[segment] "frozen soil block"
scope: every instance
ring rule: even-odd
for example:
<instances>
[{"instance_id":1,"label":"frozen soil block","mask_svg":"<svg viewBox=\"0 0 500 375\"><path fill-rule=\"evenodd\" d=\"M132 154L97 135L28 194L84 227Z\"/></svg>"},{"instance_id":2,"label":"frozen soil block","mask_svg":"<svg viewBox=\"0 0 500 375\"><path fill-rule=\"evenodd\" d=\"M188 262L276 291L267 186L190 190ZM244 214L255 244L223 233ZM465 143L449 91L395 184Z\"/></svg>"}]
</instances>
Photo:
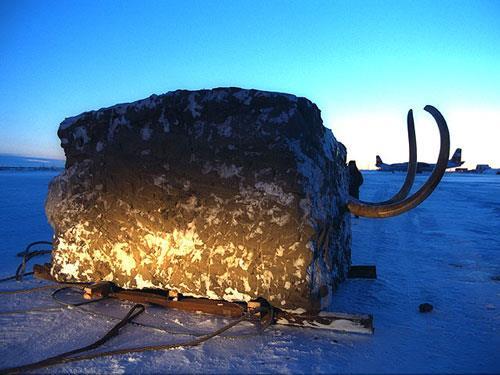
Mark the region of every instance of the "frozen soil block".
<instances>
[{"instance_id":1,"label":"frozen soil block","mask_svg":"<svg viewBox=\"0 0 500 375\"><path fill-rule=\"evenodd\" d=\"M307 99L293 95L235 88L218 88L211 90L188 91L180 90L134 102L88 112L64 120L57 131L66 155L66 169L51 182L45 210L55 233L51 273L57 280L84 282L106 280L128 289L152 288L173 290L185 295L245 302L262 296L275 306L290 309L316 310L329 303L335 286L345 278L350 262L350 217L345 208L347 197L346 150L323 125L318 107Z\"/></svg>"}]
</instances>

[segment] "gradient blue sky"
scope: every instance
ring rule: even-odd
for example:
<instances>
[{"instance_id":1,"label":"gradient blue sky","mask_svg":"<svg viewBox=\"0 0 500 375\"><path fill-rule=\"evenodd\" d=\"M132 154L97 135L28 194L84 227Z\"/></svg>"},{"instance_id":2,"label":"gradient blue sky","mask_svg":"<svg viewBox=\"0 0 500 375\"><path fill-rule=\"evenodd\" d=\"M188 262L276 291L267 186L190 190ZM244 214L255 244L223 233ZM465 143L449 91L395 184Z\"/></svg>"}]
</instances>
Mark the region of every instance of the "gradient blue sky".
<instances>
[{"instance_id":1,"label":"gradient blue sky","mask_svg":"<svg viewBox=\"0 0 500 375\"><path fill-rule=\"evenodd\" d=\"M500 167L500 1L304 1L71 1L33 1L5 0L0 2L0 153L63 158L56 133L58 125L64 118L89 110L138 99L180 88L195 89L222 86L236 86L286 92L307 97L319 105L325 123L347 147L350 159L357 159L361 167L374 167L375 155L380 154L386 163L407 160L406 111L414 108L420 161L434 161L438 152L438 132L428 114L421 109L428 103L441 110L449 124L453 148L461 146L468 168L484 162Z\"/></svg>"}]
</instances>

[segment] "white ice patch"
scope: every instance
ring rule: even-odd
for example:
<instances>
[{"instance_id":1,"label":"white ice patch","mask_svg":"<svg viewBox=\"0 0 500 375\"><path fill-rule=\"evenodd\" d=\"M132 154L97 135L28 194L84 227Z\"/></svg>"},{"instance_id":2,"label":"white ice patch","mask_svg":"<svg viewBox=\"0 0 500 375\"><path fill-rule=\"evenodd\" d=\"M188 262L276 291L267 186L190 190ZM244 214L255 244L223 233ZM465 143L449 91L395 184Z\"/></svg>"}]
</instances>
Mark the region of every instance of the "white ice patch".
<instances>
[{"instance_id":1,"label":"white ice patch","mask_svg":"<svg viewBox=\"0 0 500 375\"><path fill-rule=\"evenodd\" d=\"M319 189L323 186L324 178L323 172L316 162L305 154L302 150L298 140L289 140L287 141L289 149L294 153L297 163L298 171L303 177L305 181L304 187L307 198L300 200L299 205L304 211L305 216L310 220L317 221L326 221L327 213L331 206L331 202L327 201L328 197L324 197Z\"/></svg>"},{"instance_id":2,"label":"white ice patch","mask_svg":"<svg viewBox=\"0 0 500 375\"><path fill-rule=\"evenodd\" d=\"M325 129L324 137L323 138L322 142L322 146L325 156L331 161L333 161L334 149L335 149L334 145L336 141L331 130L329 129Z\"/></svg>"},{"instance_id":3,"label":"white ice patch","mask_svg":"<svg viewBox=\"0 0 500 375\"><path fill-rule=\"evenodd\" d=\"M293 116L296 112L296 108L294 107L293 107L288 110L289 111L284 111L279 114L279 115L275 117L271 117L269 120L270 123L279 124L287 123Z\"/></svg>"},{"instance_id":4,"label":"white ice patch","mask_svg":"<svg viewBox=\"0 0 500 375\"><path fill-rule=\"evenodd\" d=\"M191 113L193 118L196 118L200 116L200 112L199 111L201 108L201 106L197 104L196 99L197 93L194 93L194 92L190 94L188 98L189 102L188 108Z\"/></svg>"},{"instance_id":5,"label":"white ice patch","mask_svg":"<svg viewBox=\"0 0 500 375\"><path fill-rule=\"evenodd\" d=\"M237 167L233 164L226 166L226 164L221 164L223 165L219 165L215 168L218 174L221 178L229 178L234 176L238 176L242 169L242 167Z\"/></svg>"},{"instance_id":6,"label":"white ice patch","mask_svg":"<svg viewBox=\"0 0 500 375\"><path fill-rule=\"evenodd\" d=\"M86 144L89 142L89 137L88 137L86 128L82 126L78 126L80 127L75 128L73 134L75 140L79 139L83 142L80 144L77 143L76 149L80 150L84 147L82 146Z\"/></svg>"},{"instance_id":7,"label":"white ice patch","mask_svg":"<svg viewBox=\"0 0 500 375\"><path fill-rule=\"evenodd\" d=\"M276 224L281 227L282 226L286 225L289 221L290 220L290 216L289 214L285 214L280 216L274 216L274 214L272 214L272 216L270 220L270 222Z\"/></svg>"},{"instance_id":8,"label":"white ice patch","mask_svg":"<svg viewBox=\"0 0 500 375\"><path fill-rule=\"evenodd\" d=\"M275 197L280 204L287 206L293 202L294 198L293 194L289 193L285 193L281 187L275 183L257 182L255 184L255 188L266 193L268 195Z\"/></svg>"},{"instance_id":9,"label":"white ice patch","mask_svg":"<svg viewBox=\"0 0 500 375\"><path fill-rule=\"evenodd\" d=\"M115 255L121 269L129 276L131 276L131 271L136 267L136 263L133 257L128 252L124 250L128 247L128 243L116 243L113 247L112 251Z\"/></svg>"},{"instance_id":10,"label":"white ice patch","mask_svg":"<svg viewBox=\"0 0 500 375\"><path fill-rule=\"evenodd\" d=\"M238 290L234 288L229 287L225 289L225 293L223 297L224 300L231 301L250 301L251 297L247 294L239 292Z\"/></svg>"},{"instance_id":11,"label":"white ice patch","mask_svg":"<svg viewBox=\"0 0 500 375\"><path fill-rule=\"evenodd\" d=\"M148 126L150 125L146 125L145 127L141 129L141 137L143 141L147 141L151 138L153 130L152 132L152 129Z\"/></svg>"},{"instance_id":12,"label":"white ice patch","mask_svg":"<svg viewBox=\"0 0 500 375\"><path fill-rule=\"evenodd\" d=\"M149 248L155 251L155 257L160 265L164 262L166 257L172 258L175 257L180 257L191 256L191 261L201 260L201 251L197 248L204 244L197 234L194 222L190 222L186 230L178 230L177 228L171 233L164 233L148 234L143 238Z\"/></svg>"},{"instance_id":13,"label":"white ice patch","mask_svg":"<svg viewBox=\"0 0 500 375\"><path fill-rule=\"evenodd\" d=\"M163 130L165 133L169 133L171 128L170 125L170 124L166 116L165 115L165 108L164 108L161 113L161 115L158 121L161 126L162 124Z\"/></svg>"},{"instance_id":14,"label":"white ice patch","mask_svg":"<svg viewBox=\"0 0 500 375\"><path fill-rule=\"evenodd\" d=\"M120 114L112 119L108 131L107 137L108 141L112 141L117 128L121 126L129 126L129 123L124 116Z\"/></svg>"},{"instance_id":15,"label":"white ice patch","mask_svg":"<svg viewBox=\"0 0 500 375\"><path fill-rule=\"evenodd\" d=\"M230 125L233 119L232 120L232 116L230 116L221 124L217 124L217 132L219 136L225 137L227 138L231 136L232 132L232 128Z\"/></svg>"},{"instance_id":16,"label":"white ice patch","mask_svg":"<svg viewBox=\"0 0 500 375\"><path fill-rule=\"evenodd\" d=\"M148 280L144 280L141 274L137 274L135 277L136 288L140 289L149 288L153 288L157 286L151 282Z\"/></svg>"},{"instance_id":17,"label":"white ice patch","mask_svg":"<svg viewBox=\"0 0 500 375\"><path fill-rule=\"evenodd\" d=\"M162 187L167 181L167 179L165 175L162 175L154 177L153 181L154 185L159 186L157 187Z\"/></svg>"},{"instance_id":18,"label":"white ice patch","mask_svg":"<svg viewBox=\"0 0 500 375\"><path fill-rule=\"evenodd\" d=\"M72 277L76 279L78 274L79 268L79 261L75 261L77 262L71 263L65 262L61 268L59 272L62 274L69 276L74 276Z\"/></svg>"},{"instance_id":19,"label":"white ice patch","mask_svg":"<svg viewBox=\"0 0 500 375\"><path fill-rule=\"evenodd\" d=\"M304 308L298 308L294 309L283 309L289 313L293 314L297 314L298 315L303 314L307 312Z\"/></svg>"},{"instance_id":20,"label":"white ice patch","mask_svg":"<svg viewBox=\"0 0 500 375\"><path fill-rule=\"evenodd\" d=\"M224 163L222 164L213 165L209 162L207 162L203 165L202 172L203 174L207 174L213 171L217 173L221 178L229 178L234 176L238 176L242 169L242 167L237 167L233 164L229 165L229 166Z\"/></svg>"}]
</instances>

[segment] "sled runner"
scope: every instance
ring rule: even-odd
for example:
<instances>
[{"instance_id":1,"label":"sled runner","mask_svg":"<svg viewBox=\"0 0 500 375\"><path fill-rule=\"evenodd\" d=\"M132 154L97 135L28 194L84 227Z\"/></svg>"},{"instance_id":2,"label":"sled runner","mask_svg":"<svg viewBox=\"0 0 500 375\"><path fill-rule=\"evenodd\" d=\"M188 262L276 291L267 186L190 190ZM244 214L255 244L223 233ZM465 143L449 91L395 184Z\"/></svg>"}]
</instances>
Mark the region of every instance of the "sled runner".
<instances>
[{"instance_id":1,"label":"sled runner","mask_svg":"<svg viewBox=\"0 0 500 375\"><path fill-rule=\"evenodd\" d=\"M84 287L84 298L90 299L111 298L143 304L151 304L167 308L171 308L190 312L216 315L234 318L238 318L251 311L261 307L270 315L272 310L271 324L328 330L351 333L374 334L373 317L368 314L350 314L324 311L316 313L303 312L303 313L287 311L270 305L265 299L258 299L247 303L241 302L231 302L183 296L179 294L162 291L125 290L109 282L97 282ZM50 274L50 265L33 265L34 277L48 281L57 282Z\"/></svg>"}]
</instances>

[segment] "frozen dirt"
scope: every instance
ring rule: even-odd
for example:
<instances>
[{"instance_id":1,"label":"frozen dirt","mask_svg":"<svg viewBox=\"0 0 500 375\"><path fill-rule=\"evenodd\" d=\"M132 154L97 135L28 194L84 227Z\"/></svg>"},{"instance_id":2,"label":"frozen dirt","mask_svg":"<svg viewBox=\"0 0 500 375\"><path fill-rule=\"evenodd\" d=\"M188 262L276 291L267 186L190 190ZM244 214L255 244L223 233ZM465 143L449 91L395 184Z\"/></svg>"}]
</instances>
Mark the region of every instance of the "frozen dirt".
<instances>
[{"instance_id":1,"label":"frozen dirt","mask_svg":"<svg viewBox=\"0 0 500 375\"><path fill-rule=\"evenodd\" d=\"M500 366L500 176L460 175L448 174L427 201L409 213L390 219L353 219L353 264L373 264L377 266L378 280L350 280L342 284L335 296L332 311L370 313L374 315L375 335L367 336L274 326L260 335L249 322L196 348L123 355L50 367L43 372L105 373L158 372L248 373L279 372L285 373L336 372L361 373L499 373ZM82 306L86 311L65 308L53 300L48 289L32 294L0 295L0 369L29 363L93 342L118 321L111 317L123 317L131 305L110 301ZM0 278L13 274L20 260L14 256L30 241L50 239L52 232L45 219L43 208L48 182L55 174L50 172L0 173ZM209 316L149 308L137 321L143 326L128 326L100 350L187 341L200 334L211 331L229 321ZM361 192L362 199L378 201L393 195L404 178L403 174L367 172ZM22 283L13 281L0 284L0 290L26 288L45 284L29 278ZM68 290L57 297L66 302L80 301L80 296ZM418 305L425 302L432 304L435 310L425 314L419 313ZM35 308L53 308L49 310L22 313L13 311ZM418 185L428 176L417 176Z\"/></svg>"}]
</instances>

